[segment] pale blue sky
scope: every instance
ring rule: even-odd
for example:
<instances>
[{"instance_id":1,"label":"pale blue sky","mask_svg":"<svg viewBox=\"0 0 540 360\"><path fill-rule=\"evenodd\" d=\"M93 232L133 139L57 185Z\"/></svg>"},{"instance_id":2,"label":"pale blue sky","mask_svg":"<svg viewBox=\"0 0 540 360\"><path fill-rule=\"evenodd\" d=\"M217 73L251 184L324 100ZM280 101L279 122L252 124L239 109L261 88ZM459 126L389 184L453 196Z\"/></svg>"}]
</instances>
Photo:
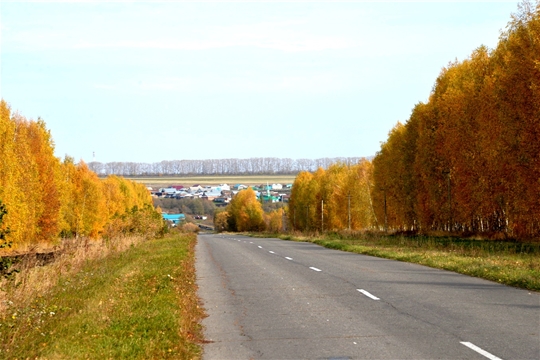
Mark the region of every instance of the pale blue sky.
<instances>
[{"instance_id":1,"label":"pale blue sky","mask_svg":"<svg viewBox=\"0 0 540 360\"><path fill-rule=\"evenodd\" d=\"M0 4L1 39L0 95L26 118L45 119L56 144L56 156L69 155L90 163L94 151L96 161L158 162L162 160L270 157L307 158L373 156L397 121L406 122L415 103L426 101L441 69L451 61L466 59L480 44L495 48L500 33L517 9L517 1L493 2L210 2L206 3L173 1L161 2L20 2L3 0Z\"/></svg>"}]
</instances>

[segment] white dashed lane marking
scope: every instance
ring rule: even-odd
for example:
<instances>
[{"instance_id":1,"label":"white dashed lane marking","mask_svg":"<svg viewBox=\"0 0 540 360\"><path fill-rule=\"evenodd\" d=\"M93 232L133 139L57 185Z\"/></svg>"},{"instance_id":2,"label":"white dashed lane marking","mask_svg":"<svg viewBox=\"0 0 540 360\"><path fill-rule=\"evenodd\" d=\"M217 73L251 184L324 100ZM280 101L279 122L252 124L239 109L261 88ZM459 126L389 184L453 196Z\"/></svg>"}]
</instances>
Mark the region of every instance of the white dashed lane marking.
<instances>
[{"instance_id":1,"label":"white dashed lane marking","mask_svg":"<svg viewBox=\"0 0 540 360\"><path fill-rule=\"evenodd\" d=\"M356 290L368 297L374 300L380 300L379 298L373 295L367 291L362 289L358 289Z\"/></svg>"},{"instance_id":2,"label":"white dashed lane marking","mask_svg":"<svg viewBox=\"0 0 540 360\"><path fill-rule=\"evenodd\" d=\"M469 342L459 342L462 344L491 360L503 360L498 357L488 352Z\"/></svg>"},{"instance_id":3,"label":"white dashed lane marking","mask_svg":"<svg viewBox=\"0 0 540 360\"><path fill-rule=\"evenodd\" d=\"M311 267L309 268L315 271L319 272L323 271L315 267Z\"/></svg>"},{"instance_id":4,"label":"white dashed lane marking","mask_svg":"<svg viewBox=\"0 0 540 360\"><path fill-rule=\"evenodd\" d=\"M293 259L289 257L285 257L285 259L289 260L293 260Z\"/></svg>"}]
</instances>

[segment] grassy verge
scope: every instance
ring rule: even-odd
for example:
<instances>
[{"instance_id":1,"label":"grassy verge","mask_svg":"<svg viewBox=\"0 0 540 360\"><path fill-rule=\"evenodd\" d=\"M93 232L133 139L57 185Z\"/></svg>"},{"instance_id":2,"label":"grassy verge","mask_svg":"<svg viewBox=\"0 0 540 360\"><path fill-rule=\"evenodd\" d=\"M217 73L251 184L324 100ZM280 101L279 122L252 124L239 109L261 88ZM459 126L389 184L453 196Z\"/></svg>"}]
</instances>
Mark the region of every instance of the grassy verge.
<instances>
[{"instance_id":1,"label":"grassy verge","mask_svg":"<svg viewBox=\"0 0 540 360\"><path fill-rule=\"evenodd\" d=\"M540 291L540 244L527 244L512 242L471 240L467 239L412 236L388 236L368 234L356 234L352 235L342 234L327 234L317 236L287 235L275 235L282 239L287 240L312 242L328 248L414 263L455 272L498 282L503 284L536 291Z\"/></svg>"},{"instance_id":2,"label":"grassy verge","mask_svg":"<svg viewBox=\"0 0 540 360\"><path fill-rule=\"evenodd\" d=\"M75 274L58 277L56 284L46 293L22 304L18 304L8 300L0 322L0 358L46 358L65 359L100 358L129 359L170 358L188 359L200 357L201 349L198 344L202 339L202 331L198 323L204 314L197 304L193 247L196 241L195 234L181 234L141 243L123 252L111 254L105 258L90 260Z\"/></svg>"}]
</instances>

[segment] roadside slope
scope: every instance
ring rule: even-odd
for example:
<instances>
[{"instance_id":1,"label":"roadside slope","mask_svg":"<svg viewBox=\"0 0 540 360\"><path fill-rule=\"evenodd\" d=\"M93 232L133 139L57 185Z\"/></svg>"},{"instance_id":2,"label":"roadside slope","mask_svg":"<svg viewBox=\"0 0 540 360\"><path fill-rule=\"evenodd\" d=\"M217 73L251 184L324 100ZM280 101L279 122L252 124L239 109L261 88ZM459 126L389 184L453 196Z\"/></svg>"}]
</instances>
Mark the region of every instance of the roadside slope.
<instances>
[{"instance_id":1,"label":"roadside slope","mask_svg":"<svg viewBox=\"0 0 540 360\"><path fill-rule=\"evenodd\" d=\"M204 315L198 306L194 270L194 246L197 238L193 235L177 235L145 242L122 253L112 255L97 261L89 261L83 270L73 276L59 278L56 286L47 294L36 298L29 307L21 308L12 303L9 313L0 320L0 358L6 358L122 358L137 359L160 358L187 359L200 357L200 347L197 343L201 340L199 320Z\"/></svg>"}]
</instances>

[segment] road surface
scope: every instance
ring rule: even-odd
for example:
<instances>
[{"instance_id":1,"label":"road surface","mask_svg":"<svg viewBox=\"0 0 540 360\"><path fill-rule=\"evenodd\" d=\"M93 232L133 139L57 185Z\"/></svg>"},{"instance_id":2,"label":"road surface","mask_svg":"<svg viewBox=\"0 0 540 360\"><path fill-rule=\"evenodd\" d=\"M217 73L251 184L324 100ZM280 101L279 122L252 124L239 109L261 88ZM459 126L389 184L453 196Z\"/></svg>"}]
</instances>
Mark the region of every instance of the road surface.
<instances>
[{"instance_id":1,"label":"road surface","mask_svg":"<svg viewBox=\"0 0 540 360\"><path fill-rule=\"evenodd\" d=\"M540 294L458 274L417 265L327 249L310 243L244 237L239 235L201 234L196 248L199 294L209 315L203 322L206 338L211 342L204 346L204 359L482 359L540 359Z\"/></svg>"}]
</instances>

